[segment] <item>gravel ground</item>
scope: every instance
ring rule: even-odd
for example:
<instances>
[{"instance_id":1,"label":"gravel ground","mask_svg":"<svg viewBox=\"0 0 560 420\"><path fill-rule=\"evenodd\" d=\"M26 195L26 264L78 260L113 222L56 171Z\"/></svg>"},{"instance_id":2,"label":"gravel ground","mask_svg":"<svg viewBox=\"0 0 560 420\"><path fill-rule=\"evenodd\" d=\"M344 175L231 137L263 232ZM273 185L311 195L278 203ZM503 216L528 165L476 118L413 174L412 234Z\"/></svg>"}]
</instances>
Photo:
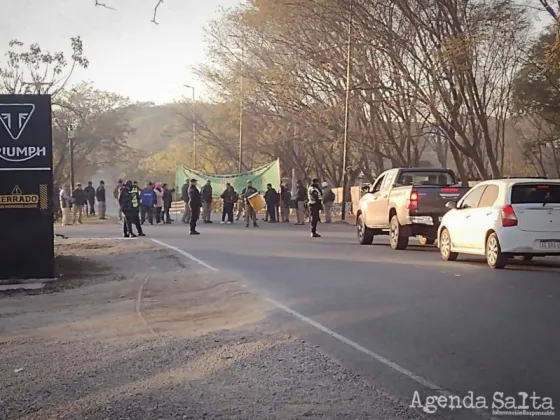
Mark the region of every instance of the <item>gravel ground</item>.
<instances>
[{"instance_id":1,"label":"gravel ground","mask_svg":"<svg viewBox=\"0 0 560 420\"><path fill-rule=\"evenodd\" d=\"M5 293L0 300L0 419L196 419L415 419L421 417L370 385L303 341L274 330L266 319L271 310L260 299L231 279L184 261L146 240L112 241L68 239L57 244L57 252L61 257L62 279L39 291Z\"/></svg>"}]
</instances>

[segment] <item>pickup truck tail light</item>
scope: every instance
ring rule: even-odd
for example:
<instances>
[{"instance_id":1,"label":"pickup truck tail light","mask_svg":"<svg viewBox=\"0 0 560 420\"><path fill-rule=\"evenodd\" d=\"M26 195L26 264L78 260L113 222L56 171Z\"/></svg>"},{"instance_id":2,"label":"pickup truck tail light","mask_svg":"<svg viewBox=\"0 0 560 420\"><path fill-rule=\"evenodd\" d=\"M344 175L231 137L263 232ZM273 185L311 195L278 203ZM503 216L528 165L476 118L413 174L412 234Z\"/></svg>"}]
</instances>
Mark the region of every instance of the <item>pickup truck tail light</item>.
<instances>
[{"instance_id":1,"label":"pickup truck tail light","mask_svg":"<svg viewBox=\"0 0 560 420\"><path fill-rule=\"evenodd\" d=\"M407 206L409 210L414 210L418 209L418 205L419 197L418 193L416 191L412 191L409 198L408 205L409 206Z\"/></svg>"},{"instance_id":2,"label":"pickup truck tail light","mask_svg":"<svg viewBox=\"0 0 560 420\"><path fill-rule=\"evenodd\" d=\"M503 208L501 212L502 224L503 227L513 227L518 225L518 220L513 208L511 205L508 205L504 207Z\"/></svg>"}]
</instances>

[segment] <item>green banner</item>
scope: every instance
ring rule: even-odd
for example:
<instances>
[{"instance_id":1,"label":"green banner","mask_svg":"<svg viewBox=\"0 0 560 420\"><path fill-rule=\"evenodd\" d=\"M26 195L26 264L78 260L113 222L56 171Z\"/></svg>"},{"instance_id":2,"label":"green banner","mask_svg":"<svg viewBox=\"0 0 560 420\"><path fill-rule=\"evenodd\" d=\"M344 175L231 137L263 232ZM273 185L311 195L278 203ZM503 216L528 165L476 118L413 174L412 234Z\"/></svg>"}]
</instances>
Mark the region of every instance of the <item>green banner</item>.
<instances>
[{"instance_id":1,"label":"green banner","mask_svg":"<svg viewBox=\"0 0 560 420\"><path fill-rule=\"evenodd\" d=\"M230 183L234 188L236 192L240 193L246 186L247 181L252 181L254 187L261 192L266 191L266 185L270 183L278 192L280 184L280 171L279 160L277 160L250 171L238 174L220 175L208 175L183 166L178 166L176 172L176 184L179 189L184 184L185 180L197 179L200 187L210 180L214 196L219 197L225 189L226 183Z\"/></svg>"}]
</instances>

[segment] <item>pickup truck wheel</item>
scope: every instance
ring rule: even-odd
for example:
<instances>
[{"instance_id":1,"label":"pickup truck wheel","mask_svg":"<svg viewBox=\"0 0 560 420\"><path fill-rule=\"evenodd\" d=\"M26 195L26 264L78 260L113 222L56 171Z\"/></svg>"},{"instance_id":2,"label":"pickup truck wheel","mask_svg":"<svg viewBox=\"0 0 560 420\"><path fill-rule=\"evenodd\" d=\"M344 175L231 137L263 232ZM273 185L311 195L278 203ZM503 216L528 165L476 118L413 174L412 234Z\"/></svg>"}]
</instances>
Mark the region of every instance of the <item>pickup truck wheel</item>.
<instances>
[{"instance_id":1,"label":"pickup truck wheel","mask_svg":"<svg viewBox=\"0 0 560 420\"><path fill-rule=\"evenodd\" d=\"M508 256L502 253L500 244L496 233L491 233L488 238L486 242L486 255L487 263L491 268L498 269L503 269L506 265L508 261Z\"/></svg>"},{"instance_id":2,"label":"pickup truck wheel","mask_svg":"<svg viewBox=\"0 0 560 420\"><path fill-rule=\"evenodd\" d=\"M455 261L458 257L458 253L451 251L451 245L452 243L449 231L447 229L443 229L440 236L440 241L439 246L442 259L446 261Z\"/></svg>"},{"instance_id":3,"label":"pickup truck wheel","mask_svg":"<svg viewBox=\"0 0 560 420\"><path fill-rule=\"evenodd\" d=\"M397 250L404 250L408 245L409 238L407 236L403 236L402 233L401 226L396 215L392 217L390 224L390 244L392 249Z\"/></svg>"},{"instance_id":4,"label":"pickup truck wheel","mask_svg":"<svg viewBox=\"0 0 560 420\"><path fill-rule=\"evenodd\" d=\"M419 235L417 238L420 244L421 245L425 246L426 245L432 245L435 243L435 239L426 238L426 237Z\"/></svg>"},{"instance_id":5,"label":"pickup truck wheel","mask_svg":"<svg viewBox=\"0 0 560 420\"><path fill-rule=\"evenodd\" d=\"M374 237L374 230L366 226L362 215L359 215L357 222L357 232L359 244L364 245L369 245L373 243Z\"/></svg>"}]
</instances>

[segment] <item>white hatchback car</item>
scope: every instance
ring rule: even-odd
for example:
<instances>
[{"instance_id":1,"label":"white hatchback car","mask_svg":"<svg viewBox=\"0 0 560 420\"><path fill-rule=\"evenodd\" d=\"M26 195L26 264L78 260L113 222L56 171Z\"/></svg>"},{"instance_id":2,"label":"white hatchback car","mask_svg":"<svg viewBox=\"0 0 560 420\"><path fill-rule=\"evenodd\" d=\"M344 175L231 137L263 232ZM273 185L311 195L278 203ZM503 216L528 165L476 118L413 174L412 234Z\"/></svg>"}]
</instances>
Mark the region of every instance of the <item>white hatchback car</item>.
<instances>
[{"instance_id":1,"label":"white hatchback car","mask_svg":"<svg viewBox=\"0 0 560 420\"><path fill-rule=\"evenodd\" d=\"M444 216L438 230L438 246L443 259L449 261L457 259L459 253L484 255L489 266L493 268L504 268L509 258L520 255L527 261L536 256L560 255L560 180L512 179L483 181L466 193L460 201L447 203L447 207L451 209Z\"/></svg>"}]
</instances>

